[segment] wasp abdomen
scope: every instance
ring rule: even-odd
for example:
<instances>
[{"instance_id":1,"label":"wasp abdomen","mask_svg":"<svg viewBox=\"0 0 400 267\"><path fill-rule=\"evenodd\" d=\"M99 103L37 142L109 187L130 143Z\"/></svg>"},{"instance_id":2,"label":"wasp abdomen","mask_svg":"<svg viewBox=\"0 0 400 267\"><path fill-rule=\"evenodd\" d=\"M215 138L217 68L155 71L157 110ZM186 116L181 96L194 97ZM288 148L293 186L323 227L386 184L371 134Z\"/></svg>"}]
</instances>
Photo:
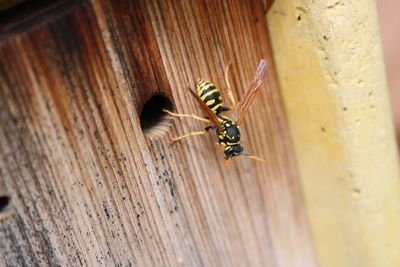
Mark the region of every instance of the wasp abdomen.
<instances>
[{"instance_id":1,"label":"wasp abdomen","mask_svg":"<svg viewBox=\"0 0 400 267\"><path fill-rule=\"evenodd\" d=\"M202 101L211 109L211 111L217 115L219 115L223 108L222 105L222 99L221 95L219 91L214 84L207 81L202 80L198 80L197 85L197 92Z\"/></svg>"}]
</instances>

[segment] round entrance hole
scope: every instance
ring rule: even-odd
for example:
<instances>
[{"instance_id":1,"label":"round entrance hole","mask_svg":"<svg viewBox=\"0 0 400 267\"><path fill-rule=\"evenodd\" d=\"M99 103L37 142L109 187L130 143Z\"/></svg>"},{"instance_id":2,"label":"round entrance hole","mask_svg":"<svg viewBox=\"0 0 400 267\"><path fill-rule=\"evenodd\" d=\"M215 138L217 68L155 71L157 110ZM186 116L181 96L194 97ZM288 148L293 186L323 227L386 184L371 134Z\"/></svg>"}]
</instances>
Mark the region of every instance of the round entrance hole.
<instances>
[{"instance_id":1,"label":"round entrance hole","mask_svg":"<svg viewBox=\"0 0 400 267\"><path fill-rule=\"evenodd\" d=\"M9 196L5 195L0 195L0 220L4 219L10 215L11 213L11 201Z\"/></svg>"},{"instance_id":2,"label":"round entrance hole","mask_svg":"<svg viewBox=\"0 0 400 267\"><path fill-rule=\"evenodd\" d=\"M141 112L140 117L141 128L146 136L151 139L164 136L169 127L172 125L172 121L170 119L166 119L166 114L163 109L169 110L173 110L173 105L171 101L164 95L159 94L151 97L144 105Z\"/></svg>"}]
</instances>

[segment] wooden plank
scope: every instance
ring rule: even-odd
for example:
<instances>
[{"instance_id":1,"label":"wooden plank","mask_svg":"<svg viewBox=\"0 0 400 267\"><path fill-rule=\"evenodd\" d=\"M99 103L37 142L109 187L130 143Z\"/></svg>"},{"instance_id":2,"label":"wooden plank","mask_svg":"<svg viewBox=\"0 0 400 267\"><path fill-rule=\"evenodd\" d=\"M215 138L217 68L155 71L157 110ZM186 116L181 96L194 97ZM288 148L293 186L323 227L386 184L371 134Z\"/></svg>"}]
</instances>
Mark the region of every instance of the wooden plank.
<instances>
[{"instance_id":1,"label":"wooden plank","mask_svg":"<svg viewBox=\"0 0 400 267\"><path fill-rule=\"evenodd\" d=\"M11 197L14 213L0 223L0 258L7 265L86 265L247 266L314 266L314 258L305 216L298 178L285 117L273 69L261 2L223 1L172 1L94 1L76 6L66 12L47 17L46 22L17 25L18 35L11 28L3 34L0 46L0 164L2 189ZM176 120L164 119L155 134L146 136L141 127L140 114L143 106L156 93L168 98L176 111L202 115L198 106L185 90L199 77L213 81L220 87L224 87L224 68L229 61L233 62L232 74L235 96L244 95L260 58L265 58L271 67L268 72L269 87L265 85L253 104L241 128L246 151L265 158L269 164L263 164L244 158L237 159L226 168L222 168L223 152L212 145L216 140L215 134L187 139L171 146L167 142L169 138L205 127L204 123L187 119ZM154 105L159 109L149 113L152 118L166 102L161 100Z\"/></svg>"},{"instance_id":2,"label":"wooden plank","mask_svg":"<svg viewBox=\"0 0 400 267\"><path fill-rule=\"evenodd\" d=\"M271 9L268 18L268 22L282 90L298 159L312 231L316 244L316 249L321 266L394 266L400 266L400 221L398 204L400 199L400 180L399 167L384 71L375 5L373 1L312 1L284 0L277 1Z\"/></svg>"}]
</instances>

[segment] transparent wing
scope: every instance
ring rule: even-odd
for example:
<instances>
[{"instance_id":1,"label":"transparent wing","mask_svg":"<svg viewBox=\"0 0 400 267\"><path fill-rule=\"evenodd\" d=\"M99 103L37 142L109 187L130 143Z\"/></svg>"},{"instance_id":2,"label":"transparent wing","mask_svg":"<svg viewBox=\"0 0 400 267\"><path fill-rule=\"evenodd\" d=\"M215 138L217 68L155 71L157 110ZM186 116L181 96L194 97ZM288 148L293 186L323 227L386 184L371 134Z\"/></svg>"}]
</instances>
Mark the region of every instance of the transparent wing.
<instances>
[{"instance_id":1,"label":"transparent wing","mask_svg":"<svg viewBox=\"0 0 400 267\"><path fill-rule=\"evenodd\" d=\"M252 81L250 87L245 96L237 105L235 108L234 115L233 113L233 118L237 124L241 123L246 113L256 94L259 90L261 87L262 82L265 75L265 71L267 67L267 64L265 60L260 60L259 64L257 68Z\"/></svg>"},{"instance_id":2,"label":"transparent wing","mask_svg":"<svg viewBox=\"0 0 400 267\"><path fill-rule=\"evenodd\" d=\"M206 104L202 101L200 97L189 88L188 89L192 95L193 95L196 100L200 105L202 109L206 112L208 116L213 123L218 129L219 132L222 132L222 127L217 117Z\"/></svg>"}]
</instances>

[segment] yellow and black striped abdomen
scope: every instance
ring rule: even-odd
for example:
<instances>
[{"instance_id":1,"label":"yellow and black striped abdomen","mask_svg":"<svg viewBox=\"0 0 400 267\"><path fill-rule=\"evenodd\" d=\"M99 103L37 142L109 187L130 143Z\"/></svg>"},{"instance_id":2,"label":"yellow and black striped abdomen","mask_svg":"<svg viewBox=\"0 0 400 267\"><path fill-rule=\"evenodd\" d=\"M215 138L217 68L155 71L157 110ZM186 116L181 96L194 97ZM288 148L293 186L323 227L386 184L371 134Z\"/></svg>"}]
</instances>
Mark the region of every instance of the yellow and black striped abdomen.
<instances>
[{"instance_id":1,"label":"yellow and black striped abdomen","mask_svg":"<svg viewBox=\"0 0 400 267\"><path fill-rule=\"evenodd\" d=\"M215 85L207 81L201 80L201 79L197 81L197 92L202 101L204 101L207 106L217 115L222 111L222 98L219 91L215 86Z\"/></svg>"}]
</instances>

